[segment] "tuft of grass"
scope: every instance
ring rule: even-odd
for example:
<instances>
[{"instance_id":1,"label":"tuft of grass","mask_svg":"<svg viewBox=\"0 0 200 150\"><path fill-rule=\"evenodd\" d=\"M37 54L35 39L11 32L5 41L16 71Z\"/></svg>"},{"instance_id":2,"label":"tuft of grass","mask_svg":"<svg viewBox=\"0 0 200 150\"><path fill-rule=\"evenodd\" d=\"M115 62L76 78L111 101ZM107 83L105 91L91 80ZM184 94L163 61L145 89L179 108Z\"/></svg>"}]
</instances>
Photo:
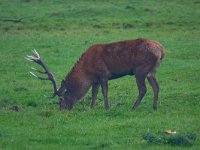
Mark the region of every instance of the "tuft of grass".
<instances>
[{"instance_id":1,"label":"tuft of grass","mask_svg":"<svg viewBox=\"0 0 200 150\"><path fill-rule=\"evenodd\" d=\"M172 146L179 146L183 147L192 146L194 143L196 139L197 138L195 133L189 132L190 133L181 134L165 135L167 134L163 135L155 135L151 133L146 133L148 134L143 135L143 139L149 143L158 144L168 144Z\"/></svg>"},{"instance_id":2,"label":"tuft of grass","mask_svg":"<svg viewBox=\"0 0 200 150\"><path fill-rule=\"evenodd\" d=\"M18 104L14 104L10 106L9 109L13 111L16 111L17 112L22 110L22 106Z\"/></svg>"},{"instance_id":3,"label":"tuft of grass","mask_svg":"<svg viewBox=\"0 0 200 150\"><path fill-rule=\"evenodd\" d=\"M28 101L27 106L36 107L39 105L34 101Z\"/></svg>"},{"instance_id":4,"label":"tuft of grass","mask_svg":"<svg viewBox=\"0 0 200 150\"><path fill-rule=\"evenodd\" d=\"M8 98L4 98L0 100L0 107L6 107L10 105L10 102Z\"/></svg>"},{"instance_id":5,"label":"tuft of grass","mask_svg":"<svg viewBox=\"0 0 200 150\"><path fill-rule=\"evenodd\" d=\"M39 115L39 116L48 118L49 117L53 116L54 114L52 111L48 110L43 110L37 114Z\"/></svg>"}]
</instances>

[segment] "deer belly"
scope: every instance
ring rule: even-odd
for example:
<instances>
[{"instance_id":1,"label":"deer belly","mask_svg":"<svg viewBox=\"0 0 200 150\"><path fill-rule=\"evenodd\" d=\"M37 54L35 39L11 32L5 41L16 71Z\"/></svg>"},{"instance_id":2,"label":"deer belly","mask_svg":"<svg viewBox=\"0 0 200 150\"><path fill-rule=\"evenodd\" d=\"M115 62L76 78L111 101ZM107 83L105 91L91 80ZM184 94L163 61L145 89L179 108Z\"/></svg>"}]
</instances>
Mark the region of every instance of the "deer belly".
<instances>
[{"instance_id":1,"label":"deer belly","mask_svg":"<svg viewBox=\"0 0 200 150\"><path fill-rule=\"evenodd\" d=\"M131 71L127 72L115 73L111 73L111 75L109 79L110 80L115 79L128 75L133 75L133 72Z\"/></svg>"}]
</instances>

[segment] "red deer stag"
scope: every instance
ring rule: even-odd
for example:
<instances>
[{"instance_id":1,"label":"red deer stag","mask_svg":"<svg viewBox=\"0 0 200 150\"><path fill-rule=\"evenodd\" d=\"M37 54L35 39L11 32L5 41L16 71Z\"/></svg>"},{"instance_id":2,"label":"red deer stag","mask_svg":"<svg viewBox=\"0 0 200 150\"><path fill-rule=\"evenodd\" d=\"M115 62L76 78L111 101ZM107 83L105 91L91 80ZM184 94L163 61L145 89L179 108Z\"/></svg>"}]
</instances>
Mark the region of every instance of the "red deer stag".
<instances>
[{"instance_id":1,"label":"red deer stag","mask_svg":"<svg viewBox=\"0 0 200 150\"><path fill-rule=\"evenodd\" d=\"M135 75L137 85L139 92L137 99L132 108L132 112L137 108L145 94L147 90L145 83L145 79L147 78L154 91L154 99L153 108L156 112L157 106L159 87L158 83L155 78L156 70L164 56L165 52L163 46L159 43L155 41L146 39L138 39L134 40L122 41L113 43L105 44L97 44L92 46L81 56L79 60L68 74L64 80L63 80L59 89L57 87L56 80L54 76L48 69L41 59L38 53L34 49L33 56L27 56L26 59L34 62L42 66L45 72L32 68L32 69L40 73L47 74L48 78L43 78L38 76L31 72L30 73L34 76L42 80L49 80L53 83L54 91L54 96L58 96L60 100L59 102L61 110L66 109L70 110L77 101L83 97L87 92L92 85L92 98L91 107L95 106L96 102L96 98L98 93L99 85L102 89L102 93L104 97L104 105L105 109L109 109L108 98L107 94L108 92L108 80L119 78L126 75Z\"/></svg>"}]
</instances>

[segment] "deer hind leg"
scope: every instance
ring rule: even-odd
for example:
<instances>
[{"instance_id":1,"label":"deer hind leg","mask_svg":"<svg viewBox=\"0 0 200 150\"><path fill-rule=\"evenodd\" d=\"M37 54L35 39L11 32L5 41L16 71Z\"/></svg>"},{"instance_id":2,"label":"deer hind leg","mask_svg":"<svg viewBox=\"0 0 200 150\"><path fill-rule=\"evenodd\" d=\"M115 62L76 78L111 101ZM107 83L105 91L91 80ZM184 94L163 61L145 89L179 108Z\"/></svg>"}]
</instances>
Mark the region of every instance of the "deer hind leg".
<instances>
[{"instance_id":1,"label":"deer hind leg","mask_svg":"<svg viewBox=\"0 0 200 150\"><path fill-rule=\"evenodd\" d=\"M159 91L159 85L157 81L156 80L155 76L155 72L152 72L148 74L147 78L150 84L153 89L154 93L154 100L153 107L154 111L157 111L158 95Z\"/></svg>"},{"instance_id":2,"label":"deer hind leg","mask_svg":"<svg viewBox=\"0 0 200 150\"><path fill-rule=\"evenodd\" d=\"M135 75L138 88L139 92L138 98L137 98L136 102L135 102L133 107L132 110L133 111L135 111L138 106L139 105L147 90L146 87L145 82L146 74L141 72L139 72L137 73L136 71Z\"/></svg>"},{"instance_id":3,"label":"deer hind leg","mask_svg":"<svg viewBox=\"0 0 200 150\"><path fill-rule=\"evenodd\" d=\"M91 108L93 108L96 104L96 100L99 88L99 83L94 83L92 86L92 97Z\"/></svg>"}]
</instances>

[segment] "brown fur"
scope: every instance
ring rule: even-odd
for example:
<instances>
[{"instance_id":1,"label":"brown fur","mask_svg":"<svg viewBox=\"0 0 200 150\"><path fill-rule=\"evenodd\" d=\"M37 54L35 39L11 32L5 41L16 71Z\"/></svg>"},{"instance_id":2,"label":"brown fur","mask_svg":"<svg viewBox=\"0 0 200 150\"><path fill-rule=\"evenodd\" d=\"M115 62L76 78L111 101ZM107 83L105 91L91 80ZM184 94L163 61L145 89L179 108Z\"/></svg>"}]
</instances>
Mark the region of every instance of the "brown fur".
<instances>
[{"instance_id":1,"label":"brown fur","mask_svg":"<svg viewBox=\"0 0 200 150\"><path fill-rule=\"evenodd\" d=\"M127 75L135 75L139 91L138 97L132 109L134 111L139 104L146 92L145 79L146 77L154 90L154 110L158 109L157 108L158 93L159 87L155 77L156 68L159 66L161 59L163 59L165 54L163 46L159 43L155 41L146 39L138 39L134 40L124 41L114 43L104 44L97 44L92 46L83 54L79 60L66 77L61 86L59 90L60 100L60 109L71 109L75 103L85 95L90 87L92 86L92 99L91 108L95 105L99 86L101 86L104 97L104 102L106 110L109 108L107 94L108 86L107 81L113 79L118 78Z\"/></svg>"}]
</instances>

